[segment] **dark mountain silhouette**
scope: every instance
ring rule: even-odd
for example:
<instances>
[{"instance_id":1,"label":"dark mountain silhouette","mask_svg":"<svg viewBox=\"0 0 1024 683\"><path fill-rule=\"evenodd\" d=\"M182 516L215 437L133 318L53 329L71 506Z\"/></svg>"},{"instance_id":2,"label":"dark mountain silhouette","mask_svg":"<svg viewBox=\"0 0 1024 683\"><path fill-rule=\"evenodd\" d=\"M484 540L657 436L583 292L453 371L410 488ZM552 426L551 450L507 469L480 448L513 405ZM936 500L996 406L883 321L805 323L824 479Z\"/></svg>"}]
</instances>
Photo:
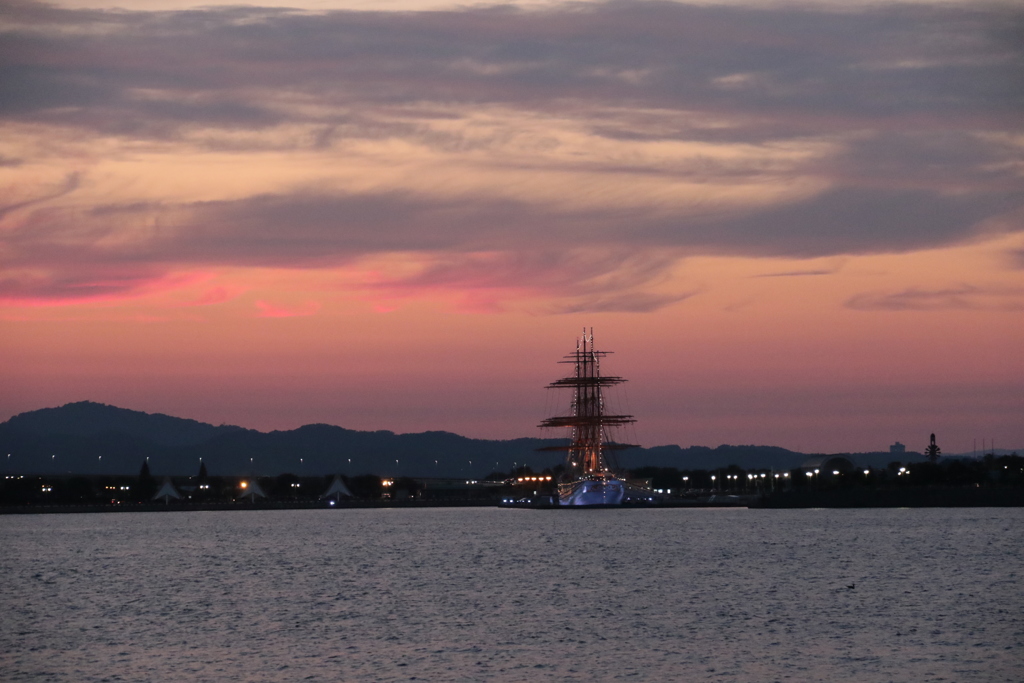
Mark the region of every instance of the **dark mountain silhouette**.
<instances>
[{"instance_id":1,"label":"dark mountain silhouette","mask_svg":"<svg viewBox=\"0 0 1024 683\"><path fill-rule=\"evenodd\" d=\"M65 404L58 408L46 408L16 415L3 424L17 431L43 435L92 436L114 433L134 436L162 446L182 446L199 444L221 434L241 430L235 426L214 426L193 420L130 410L88 401Z\"/></svg>"},{"instance_id":2,"label":"dark mountain silhouette","mask_svg":"<svg viewBox=\"0 0 1024 683\"><path fill-rule=\"evenodd\" d=\"M505 441L471 439L443 431L399 435L389 431L364 432L323 424L307 425L294 430L265 433L233 426L216 426L160 414L149 414L91 402L84 402L23 413L0 425L0 451L11 456L0 460L4 472L34 474L136 474L147 459L154 475L192 475L203 461L211 475L295 473L305 475L338 473L479 478L495 470L505 471L523 463L539 470L559 463L560 453L537 453L537 448L558 444L560 440L521 439Z\"/></svg>"},{"instance_id":3,"label":"dark mountain silhouette","mask_svg":"<svg viewBox=\"0 0 1024 683\"><path fill-rule=\"evenodd\" d=\"M81 402L19 414L0 425L0 469L9 474L136 474L147 459L153 475L193 476L204 463L210 475L275 475L287 472L304 476L328 474L476 478L526 465L537 471L560 464L564 452L537 450L566 443L564 439L523 438L510 440L473 439L442 431L398 435L390 431L358 431L325 424L314 424L287 431L261 432L234 426L217 426L160 414L149 414L91 402ZM647 466L714 470L728 467L790 469L799 467L809 456L777 447L724 445L714 448L695 446L684 448L672 445L625 450L617 455L620 467L630 469ZM883 466L894 458L890 453L859 454L853 459L860 466ZM906 453L908 463L915 454Z\"/></svg>"}]
</instances>

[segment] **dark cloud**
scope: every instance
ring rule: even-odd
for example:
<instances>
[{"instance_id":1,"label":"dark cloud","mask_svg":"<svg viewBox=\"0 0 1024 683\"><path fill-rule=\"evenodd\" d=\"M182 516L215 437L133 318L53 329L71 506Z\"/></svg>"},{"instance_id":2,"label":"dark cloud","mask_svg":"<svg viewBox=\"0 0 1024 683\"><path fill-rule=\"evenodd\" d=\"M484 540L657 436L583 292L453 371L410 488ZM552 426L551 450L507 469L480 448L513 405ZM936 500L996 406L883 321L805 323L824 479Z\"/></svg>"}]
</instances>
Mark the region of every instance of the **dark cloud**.
<instances>
[{"instance_id":1,"label":"dark cloud","mask_svg":"<svg viewBox=\"0 0 1024 683\"><path fill-rule=\"evenodd\" d=\"M146 203L98 206L86 210L22 207L17 226L7 230L3 263L8 269L50 269L59 274L68 262L80 269L95 268L100 279L105 268L138 264L165 264L306 267L338 265L368 255L392 252L452 253L451 260L436 260L434 268L389 286L416 288L473 286L503 288L527 281L550 290L574 291L575 282L588 281L588 295L600 289L602 302L612 301L607 293L650 285L682 254L708 251L752 256L779 255L810 257L929 247L967 236L976 222L1020 198L1012 196L941 195L932 192L840 189L780 208L690 220L666 218L660 211L585 209L555 212L527 203L497 200L443 201L399 193L376 195L268 195L239 200L178 205ZM559 253L577 253L582 246L600 257L568 264L550 256ZM503 255L500 263L459 255L489 251ZM815 270L772 275L824 274L829 271ZM38 283L45 292L51 285Z\"/></svg>"},{"instance_id":2,"label":"dark cloud","mask_svg":"<svg viewBox=\"0 0 1024 683\"><path fill-rule=\"evenodd\" d=\"M818 269L816 270L809 270L791 271L775 273L760 274L752 277L760 278L793 277L831 275L838 271L834 269Z\"/></svg>"},{"instance_id":3,"label":"dark cloud","mask_svg":"<svg viewBox=\"0 0 1024 683\"><path fill-rule=\"evenodd\" d=\"M1006 8L876 7L838 13L805 8L769 9L614 2L609 4L538 11L459 10L417 13L332 12L316 14L248 8L156 13L59 11L26 5L13 12L26 29L8 31L1 54L6 71L1 99L6 116L29 115L60 106L87 106L107 101L121 117L164 114L172 120L204 113L167 100L164 110L149 109L130 94L136 88L215 94L225 99L240 98L250 88L280 88L313 94L327 103L364 105L427 101L512 103L521 106L556 107L566 99L714 112L757 112L766 117L798 122L803 131L848 129L853 120L924 116L931 120L977 116L983 121L1014 121L1023 105L1020 33L1024 15ZM248 110L260 103L239 104L239 126L262 119ZM103 27L99 36L82 28Z\"/></svg>"},{"instance_id":4,"label":"dark cloud","mask_svg":"<svg viewBox=\"0 0 1024 683\"><path fill-rule=\"evenodd\" d=\"M652 238L732 253L804 257L881 252L900 252L952 243L972 235L982 220L1009 210L1024 202L1024 193L947 194L926 190L897 190L852 187L830 190L805 200L736 217L724 217L650 228Z\"/></svg>"},{"instance_id":5,"label":"dark cloud","mask_svg":"<svg viewBox=\"0 0 1024 683\"><path fill-rule=\"evenodd\" d=\"M713 251L752 256L773 255L811 257L884 251L907 251L940 245L970 236L980 220L1024 203L1024 193L948 195L924 190L892 191L885 189L841 188L781 207L691 218L672 218L657 210L586 208L552 211L543 206L508 200L440 200L399 193L345 196L305 195L264 196L238 201L205 203L188 206L188 218L153 248L176 259L295 265L304 261L392 251L438 251L519 250L528 247L570 248L582 244L605 248L668 249L678 251Z\"/></svg>"},{"instance_id":6,"label":"dark cloud","mask_svg":"<svg viewBox=\"0 0 1024 683\"><path fill-rule=\"evenodd\" d=\"M509 201L445 201L397 193L372 195L326 195L320 194L264 195L241 200L179 204L138 203L100 206L87 210L46 208L23 212L17 226L7 230L7 265L25 267L34 264L58 265L71 257L79 263L110 263L140 261L296 267L335 264L364 255L397 251L432 252L446 250L457 252L492 250L515 252L523 248L566 247L585 228L591 233L583 243L595 247L614 247L619 242L618 219L594 211L554 214L534 205Z\"/></svg>"},{"instance_id":7,"label":"dark cloud","mask_svg":"<svg viewBox=\"0 0 1024 683\"><path fill-rule=\"evenodd\" d=\"M90 253L120 260L165 258L171 261L293 266L393 251L514 251L525 248L566 248L583 244L595 247L727 252L742 255L797 255L805 257L871 252L883 248L904 251L933 246L968 235L973 224L1002 207L1022 200L1016 196L945 196L930 192L839 189L779 208L753 211L744 215L711 215L696 219L679 219L637 209L553 211L527 203L499 200L445 201L399 193L372 195L265 195L242 200L173 205L147 203L96 207L86 212L45 208L29 213L6 235L9 248L32 262L52 252L59 261L69 248L88 260ZM130 240L113 239L119 232L131 236Z\"/></svg>"},{"instance_id":8,"label":"dark cloud","mask_svg":"<svg viewBox=\"0 0 1024 683\"><path fill-rule=\"evenodd\" d=\"M591 309L646 310L673 300L644 292L668 266L660 264L639 280L629 255L696 252L803 257L910 250L962 241L977 234L980 225L1024 205L1017 172L1024 154L1008 140L1021 131L1024 106L1024 13L1006 6L864 6L835 11L793 5L782 8L688 6L674 3L617 2L526 11L501 8L421 12L304 12L237 7L173 12L61 10L40 3L16 2L0 6L5 32L0 45L0 123L55 123L141 141L170 140L209 128L226 132L188 140L207 149L257 150L294 144L315 152L347 139L406 138L444 152L500 150L504 138L430 129L423 122L457 116L455 112L493 105L544 116L569 116L597 136L613 141L697 141L771 146L826 139L833 150L781 170L712 159L653 166L618 158L603 165L538 159L538 165L613 177L648 174L690 183L815 177L828 189L799 201L757 209L668 210L663 207L612 208L578 202L570 209L489 197L437 198L398 190L357 195L293 189L233 201L50 207L41 199L7 207L2 266L29 275L5 279L3 291L55 296L100 281L120 289L162 273L173 264L319 266L386 251L552 253L584 244L605 254L621 255L572 272L587 288L551 281ZM471 263L442 264L398 286L437 286L518 273L512 262L474 276ZM855 300L850 306L912 306L914 301L957 301L955 293L928 298L906 293ZM234 136L280 124L302 124L315 132L304 137ZM72 184L46 198L75 194ZM528 270L542 281L539 259ZM521 157L499 163L526 167ZM1005 220L1002 230L1022 227Z\"/></svg>"},{"instance_id":9,"label":"dark cloud","mask_svg":"<svg viewBox=\"0 0 1024 683\"><path fill-rule=\"evenodd\" d=\"M807 168L844 184L878 187L960 192L965 190L986 193L1013 192L1020 188L1019 179L1007 171L1008 166L1024 160L1024 155L1018 148L980 136L973 129L955 130L919 131L909 129L901 132L882 130L847 142L842 153L811 165Z\"/></svg>"},{"instance_id":10,"label":"dark cloud","mask_svg":"<svg viewBox=\"0 0 1024 683\"><path fill-rule=\"evenodd\" d=\"M176 12L114 12L59 10L39 4L19 3L0 11L11 21L0 52L0 117L21 120L53 120L107 132L173 138L192 125L256 130L284 121L345 125L344 136L376 135L382 125L371 113L380 107L497 104L554 113L573 105L594 117L594 132L617 139L676 139L755 142L866 130L888 132L859 146L851 160L912 167L915 155L885 157L886 149L938 154L940 166L958 157L986 158L986 146L957 131L1019 129L1024 102L1023 14L1006 7L879 6L833 11L810 8L703 7L664 3L610 3L545 10L473 9L416 13L337 12L313 13L238 7ZM267 92L304 96L348 113L286 109L264 99ZM611 105L632 108L638 117L602 124L596 110ZM926 131L961 137L958 150L929 150L935 143L920 137ZM729 122L724 126L695 126L682 123L684 111ZM640 112L669 112L657 128L646 126ZM142 93L164 93L157 100Z\"/></svg>"}]
</instances>

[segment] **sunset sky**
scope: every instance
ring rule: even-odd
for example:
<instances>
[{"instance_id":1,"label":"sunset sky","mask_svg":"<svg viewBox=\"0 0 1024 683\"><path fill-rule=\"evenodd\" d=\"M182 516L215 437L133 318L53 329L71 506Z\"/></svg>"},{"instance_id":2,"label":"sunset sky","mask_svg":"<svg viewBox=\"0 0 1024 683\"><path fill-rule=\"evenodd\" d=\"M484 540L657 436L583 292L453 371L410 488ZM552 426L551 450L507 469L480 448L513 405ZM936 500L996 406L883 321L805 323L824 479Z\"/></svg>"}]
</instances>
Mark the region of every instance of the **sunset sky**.
<instances>
[{"instance_id":1,"label":"sunset sky","mask_svg":"<svg viewBox=\"0 0 1024 683\"><path fill-rule=\"evenodd\" d=\"M17 413L82 400L266 430L324 422L355 429L446 430L482 439L533 436L564 399L546 390L584 326L593 327L598 346L613 351L603 369L630 380L611 401L638 418L634 438L644 445L765 444L812 452L884 450L897 439L920 452L934 431L944 452L1024 447L1024 15L1020 2L713 2L460 2L283 0L259 6L179 0L7 0L0 5L0 422Z\"/></svg>"}]
</instances>

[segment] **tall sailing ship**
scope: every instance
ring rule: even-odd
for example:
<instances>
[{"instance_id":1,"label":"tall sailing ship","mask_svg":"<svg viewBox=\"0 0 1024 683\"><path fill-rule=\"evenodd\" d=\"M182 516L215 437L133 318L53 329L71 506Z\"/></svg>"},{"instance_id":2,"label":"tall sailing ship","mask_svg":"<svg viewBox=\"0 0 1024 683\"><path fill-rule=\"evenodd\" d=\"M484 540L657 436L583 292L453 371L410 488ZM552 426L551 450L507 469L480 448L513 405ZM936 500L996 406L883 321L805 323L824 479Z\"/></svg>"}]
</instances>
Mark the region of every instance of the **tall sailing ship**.
<instances>
[{"instance_id":1,"label":"tall sailing ship","mask_svg":"<svg viewBox=\"0 0 1024 683\"><path fill-rule=\"evenodd\" d=\"M606 413L603 389L627 381L621 377L601 375L600 360L612 352L595 350L592 329L589 334L584 330L582 337L578 339L575 353L566 356L562 362L573 366L573 374L550 383L547 388L571 390L573 396L570 414L546 419L539 426L543 428L568 428L571 432L570 443L560 449L567 450L564 474L558 484L559 504L565 506L606 506L622 504L627 489L625 482L618 477L612 452L632 446L611 440L611 430L635 422L631 415L614 415Z\"/></svg>"}]
</instances>

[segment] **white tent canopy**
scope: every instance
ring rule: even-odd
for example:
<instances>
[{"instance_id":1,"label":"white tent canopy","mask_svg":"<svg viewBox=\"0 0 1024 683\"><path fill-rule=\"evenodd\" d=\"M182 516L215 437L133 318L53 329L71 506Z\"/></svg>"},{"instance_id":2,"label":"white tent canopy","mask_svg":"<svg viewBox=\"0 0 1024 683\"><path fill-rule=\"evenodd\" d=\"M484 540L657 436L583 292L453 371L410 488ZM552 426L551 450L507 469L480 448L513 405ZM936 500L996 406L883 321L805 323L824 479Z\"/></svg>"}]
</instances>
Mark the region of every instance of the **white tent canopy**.
<instances>
[{"instance_id":1,"label":"white tent canopy","mask_svg":"<svg viewBox=\"0 0 1024 683\"><path fill-rule=\"evenodd\" d=\"M168 503L171 498L176 499L180 499L181 495L174 487L169 477L166 477L159 491L154 495L153 500L158 500L163 499L165 503Z\"/></svg>"},{"instance_id":2,"label":"white tent canopy","mask_svg":"<svg viewBox=\"0 0 1024 683\"><path fill-rule=\"evenodd\" d=\"M342 498L352 498L353 496L345 484L340 475L336 475L332 483L325 493L321 497L321 499L334 498L339 501Z\"/></svg>"},{"instance_id":3,"label":"white tent canopy","mask_svg":"<svg viewBox=\"0 0 1024 683\"><path fill-rule=\"evenodd\" d=\"M245 491L240 498L250 497L251 502L254 502L257 497L262 498L266 498L267 496L258 483L255 478L246 481Z\"/></svg>"}]
</instances>

